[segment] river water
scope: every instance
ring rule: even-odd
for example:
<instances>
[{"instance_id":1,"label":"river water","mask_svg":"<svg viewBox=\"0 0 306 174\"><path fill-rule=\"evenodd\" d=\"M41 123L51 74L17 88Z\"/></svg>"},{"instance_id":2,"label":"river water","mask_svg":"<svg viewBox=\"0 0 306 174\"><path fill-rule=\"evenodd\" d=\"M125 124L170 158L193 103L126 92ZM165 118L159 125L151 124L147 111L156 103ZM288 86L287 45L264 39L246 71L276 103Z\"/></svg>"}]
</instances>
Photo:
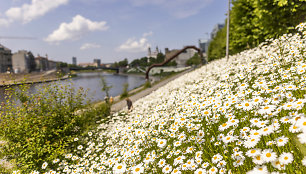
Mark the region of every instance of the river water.
<instances>
[{"instance_id":1,"label":"river water","mask_svg":"<svg viewBox=\"0 0 306 174\"><path fill-rule=\"evenodd\" d=\"M72 83L74 88L78 89L78 88L82 87L83 89L88 90L88 98L92 100L93 101L99 101L104 99L105 98L105 94L106 93L101 90L102 86L101 81L101 77L105 77L104 78L108 86L112 86L110 90L109 91L109 95L114 97L119 95L122 93L124 84L128 82L128 90L131 90L140 86L145 83L145 78L144 76L132 75L123 75L113 74L101 72L90 72L88 73L78 73L76 77L69 79L60 81L50 82L51 85L66 85L70 83ZM34 93L45 84L40 84L36 83L38 84L33 84L29 89L29 93ZM0 101L4 101L4 90L6 89L0 87Z\"/></svg>"}]
</instances>

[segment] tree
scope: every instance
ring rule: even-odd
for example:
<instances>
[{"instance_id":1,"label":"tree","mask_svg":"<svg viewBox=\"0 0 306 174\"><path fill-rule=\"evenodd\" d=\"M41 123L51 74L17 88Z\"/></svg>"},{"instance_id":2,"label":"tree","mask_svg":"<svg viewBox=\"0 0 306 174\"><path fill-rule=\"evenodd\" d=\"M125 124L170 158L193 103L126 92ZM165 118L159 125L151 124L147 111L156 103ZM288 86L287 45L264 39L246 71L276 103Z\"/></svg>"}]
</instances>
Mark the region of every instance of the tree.
<instances>
[{"instance_id":1,"label":"tree","mask_svg":"<svg viewBox=\"0 0 306 174\"><path fill-rule=\"evenodd\" d=\"M164 62L165 58L165 55L163 53L159 53L157 54L156 63L160 63Z\"/></svg>"},{"instance_id":2,"label":"tree","mask_svg":"<svg viewBox=\"0 0 306 174\"><path fill-rule=\"evenodd\" d=\"M194 56L187 60L186 64L189 66L193 65L197 65L201 64L201 58L198 53L195 53Z\"/></svg>"},{"instance_id":3,"label":"tree","mask_svg":"<svg viewBox=\"0 0 306 174\"><path fill-rule=\"evenodd\" d=\"M242 51L248 49L258 46L259 44L267 39L276 38L286 33L292 32L295 26L301 22L306 20L306 9L305 0L268 0L232 0L233 5L230 14L231 17L230 22L230 45L229 50L231 55ZM208 61L223 57L226 54L223 52L225 45L225 39L226 31L225 29L221 29L215 38L213 38L209 46L208 53Z\"/></svg>"},{"instance_id":4,"label":"tree","mask_svg":"<svg viewBox=\"0 0 306 174\"><path fill-rule=\"evenodd\" d=\"M126 67L128 65L128 61L126 57L124 60L118 62L118 66L121 67Z\"/></svg>"},{"instance_id":5,"label":"tree","mask_svg":"<svg viewBox=\"0 0 306 174\"><path fill-rule=\"evenodd\" d=\"M210 43L208 49L208 61L212 61L212 60L224 57L226 52L226 29L225 27L218 31L215 37Z\"/></svg>"}]
</instances>

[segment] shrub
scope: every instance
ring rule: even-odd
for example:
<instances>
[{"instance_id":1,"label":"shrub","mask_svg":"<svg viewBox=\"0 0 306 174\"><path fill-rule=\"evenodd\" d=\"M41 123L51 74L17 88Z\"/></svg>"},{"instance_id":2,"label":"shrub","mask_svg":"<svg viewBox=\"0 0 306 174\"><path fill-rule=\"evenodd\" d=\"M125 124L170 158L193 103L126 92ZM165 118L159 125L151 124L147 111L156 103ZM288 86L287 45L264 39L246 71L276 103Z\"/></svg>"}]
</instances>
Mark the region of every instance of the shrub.
<instances>
[{"instance_id":1,"label":"shrub","mask_svg":"<svg viewBox=\"0 0 306 174\"><path fill-rule=\"evenodd\" d=\"M147 80L144 85L145 90L147 88L151 88L152 86L150 82L150 81Z\"/></svg>"},{"instance_id":2,"label":"shrub","mask_svg":"<svg viewBox=\"0 0 306 174\"><path fill-rule=\"evenodd\" d=\"M128 97L128 83L125 83L123 86L123 90L121 95L120 96L121 99Z\"/></svg>"},{"instance_id":3,"label":"shrub","mask_svg":"<svg viewBox=\"0 0 306 174\"><path fill-rule=\"evenodd\" d=\"M88 108L89 102L85 104L86 93L83 89L75 90L71 85L65 86L53 86L47 85L42 88L35 94L29 94L28 91L29 86L23 85L16 88L7 90L7 98L6 102L0 109L0 134L8 142L4 149L4 155L10 160L15 159L18 169L25 171L29 171L35 169L40 169L45 160L51 160L61 156L69 150L68 148L71 144L74 138L79 136L96 122L102 116L109 114L109 110L108 105L103 105L96 108Z\"/></svg>"}]
</instances>

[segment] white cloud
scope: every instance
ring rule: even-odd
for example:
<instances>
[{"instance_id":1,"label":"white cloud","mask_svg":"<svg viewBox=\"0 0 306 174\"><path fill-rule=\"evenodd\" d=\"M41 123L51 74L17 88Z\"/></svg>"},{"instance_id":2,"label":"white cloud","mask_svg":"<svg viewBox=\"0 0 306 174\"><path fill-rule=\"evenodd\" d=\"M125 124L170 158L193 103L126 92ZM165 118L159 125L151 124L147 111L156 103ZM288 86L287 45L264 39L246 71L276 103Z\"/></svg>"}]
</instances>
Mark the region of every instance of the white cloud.
<instances>
[{"instance_id":1,"label":"white cloud","mask_svg":"<svg viewBox=\"0 0 306 174\"><path fill-rule=\"evenodd\" d=\"M153 32L151 31L147 33L145 33L144 32L143 37L152 36L153 34Z\"/></svg>"},{"instance_id":2,"label":"white cloud","mask_svg":"<svg viewBox=\"0 0 306 174\"><path fill-rule=\"evenodd\" d=\"M92 21L88 19L87 19L80 15L76 15L73 19L71 23L64 23L60 24L59 28L56 30L46 38L45 37L45 41L50 42L58 42L66 40L76 40L83 36L84 35L89 32L100 30L100 31L104 31L108 29L109 27L107 26L105 21L97 22Z\"/></svg>"},{"instance_id":3,"label":"white cloud","mask_svg":"<svg viewBox=\"0 0 306 174\"><path fill-rule=\"evenodd\" d=\"M27 23L35 19L44 15L50 11L62 5L67 4L69 0L32 0L31 4L24 4L20 7L13 7L7 10L5 14L7 18L6 20L11 22L16 21L20 21L24 23Z\"/></svg>"},{"instance_id":4,"label":"white cloud","mask_svg":"<svg viewBox=\"0 0 306 174\"><path fill-rule=\"evenodd\" d=\"M214 0L130 0L131 3L135 6L140 6L138 7L149 5L158 6L161 8L162 8L168 13L173 16L177 18L186 18L196 14L200 12L200 10L204 8L206 6L211 2Z\"/></svg>"},{"instance_id":5,"label":"white cloud","mask_svg":"<svg viewBox=\"0 0 306 174\"><path fill-rule=\"evenodd\" d=\"M147 51L148 47L150 47L150 44L148 43L147 36L151 36L153 33L154 32L150 32L148 33L144 33L142 37L138 40L134 38L131 38L127 40L124 44L120 45L117 49L117 51L122 51L134 53L143 52Z\"/></svg>"},{"instance_id":6,"label":"white cloud","mask_svg":"<svg viewBox=\"0 0 306 174\"><path fill-rule=\"evenodd\" d=\"M87 43L83 44L80 48L80 50L84 50L94 48L100 48L101 46L101 45L93 43Z\"/></svg>"},{"instance_id":7,"label":"white cloud","mask_svg":"<svg viewBox=\"0 0 306 174\"><path fill-rule=\"evenodd\" d=\"M6 19L0 18L0 27L3 26L7 27L7 25L8 27L11 22L10 21Z\"/></svg>"}]
</instances>

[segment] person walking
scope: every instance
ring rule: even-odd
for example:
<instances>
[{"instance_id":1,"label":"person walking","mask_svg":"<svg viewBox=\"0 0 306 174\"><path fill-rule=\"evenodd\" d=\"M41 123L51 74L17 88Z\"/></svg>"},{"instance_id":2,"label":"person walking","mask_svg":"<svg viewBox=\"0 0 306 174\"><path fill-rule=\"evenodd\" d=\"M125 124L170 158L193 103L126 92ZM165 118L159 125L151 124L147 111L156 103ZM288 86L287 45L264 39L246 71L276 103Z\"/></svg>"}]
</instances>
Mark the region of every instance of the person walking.
<instances>
[{"instance_id":1,"label":"person walking","mask_svg":"<svg viewBox=\"0 0 306 174\"><path fill-rule=\"evenodd\" d=\"M133 106L132 101L128 98L124 99L126 100L129 113L133 108Z\"/></svg>"}]
</instances>

